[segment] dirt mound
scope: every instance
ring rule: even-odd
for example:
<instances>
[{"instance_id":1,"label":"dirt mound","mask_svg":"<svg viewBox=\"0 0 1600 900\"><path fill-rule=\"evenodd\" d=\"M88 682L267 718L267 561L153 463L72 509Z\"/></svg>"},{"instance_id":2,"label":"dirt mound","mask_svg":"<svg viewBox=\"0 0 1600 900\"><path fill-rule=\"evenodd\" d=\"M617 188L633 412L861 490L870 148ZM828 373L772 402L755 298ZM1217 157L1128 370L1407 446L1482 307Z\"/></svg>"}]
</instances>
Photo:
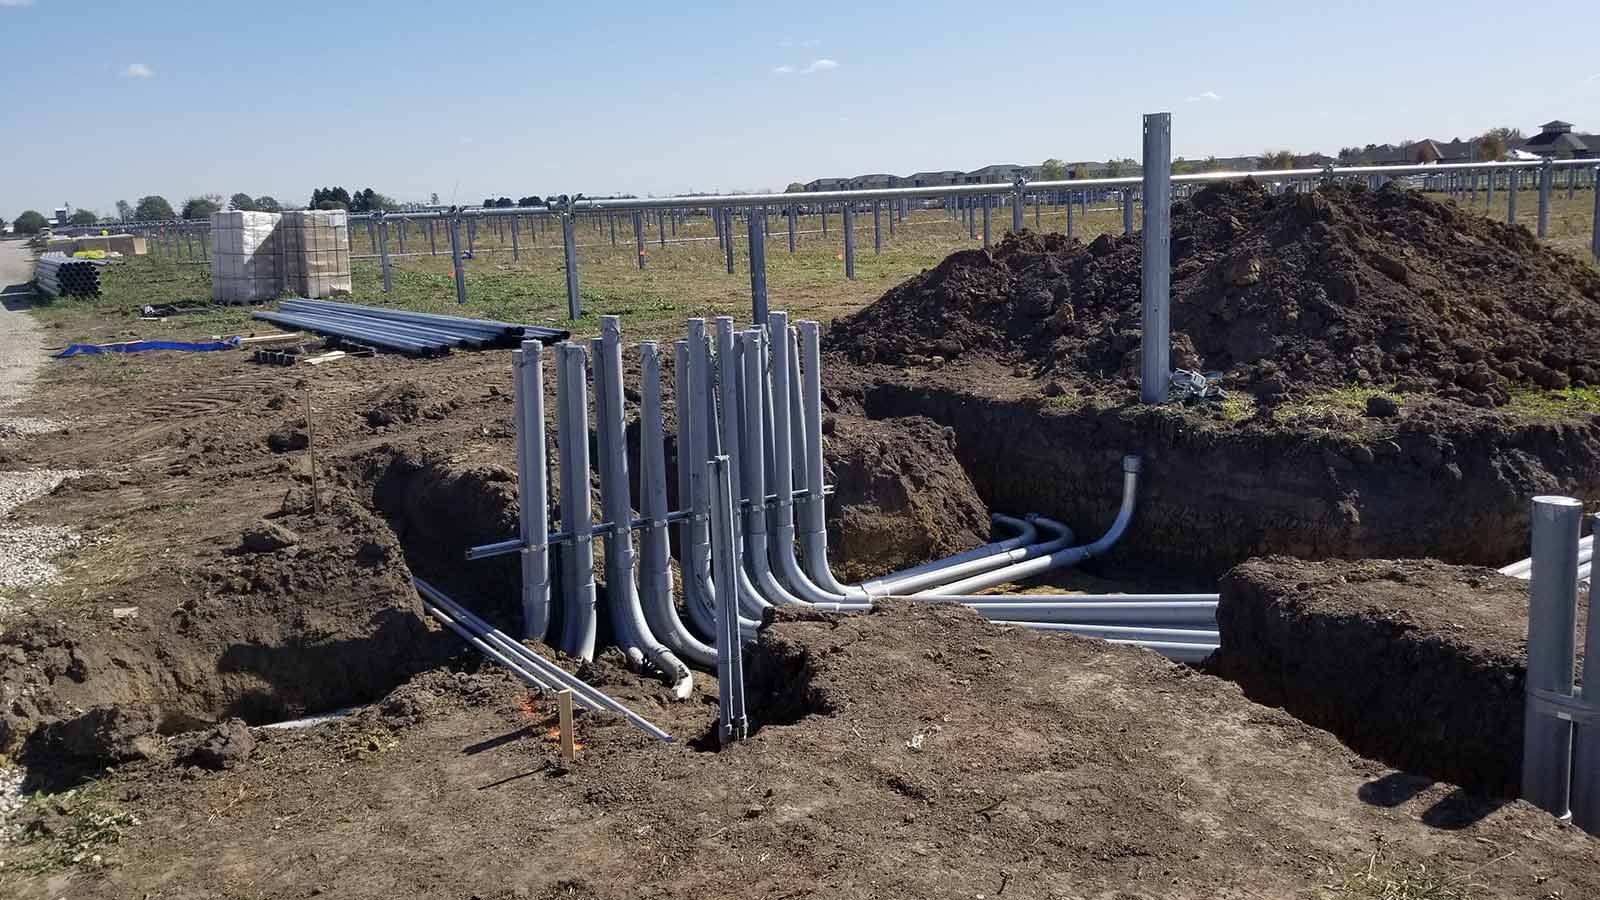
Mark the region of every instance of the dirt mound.
<instances>
[{"instance_id":1,"label":"dirt mound","mask_svg":"<svg viewBox=\"0 0 1600 900\"><path fill-rule=\"evenodd\" d=\"M955 455L955 431L920 416L877 420L832 414L824 422L827 458L836 492L829 509L830 543L840 576L848 580L882 574L982 544L989 533L988 511Z\"/></svg>"},{"instance_id":2,"label":"dirt mound","mask_svg":"<svg viewBox=\"0 0 1600 900\"><path fill-rule=\"evenodd\" d=\"M1484 406L1503 403L1512 384L1552 387L1600 382L1600 276L1578 261L1540 245L1525 228L1508 226L1401 189L1337 186L1306 194L1273 196L1252 181L1212 185L1173 208L1173 366L1223 371L1230 381L1267 396L1330 385L1391 385L1408 392L1426 391ZM915 365L974 353L1030 364L1037 372L1119 381L1136 375L1139 339L1141 237L1103 235L1088 245L1056 235L1008 235L994 251L964 250L897 287L857 315L836 321L828 345L861 361Z\"/></svg>"}]
</instances>

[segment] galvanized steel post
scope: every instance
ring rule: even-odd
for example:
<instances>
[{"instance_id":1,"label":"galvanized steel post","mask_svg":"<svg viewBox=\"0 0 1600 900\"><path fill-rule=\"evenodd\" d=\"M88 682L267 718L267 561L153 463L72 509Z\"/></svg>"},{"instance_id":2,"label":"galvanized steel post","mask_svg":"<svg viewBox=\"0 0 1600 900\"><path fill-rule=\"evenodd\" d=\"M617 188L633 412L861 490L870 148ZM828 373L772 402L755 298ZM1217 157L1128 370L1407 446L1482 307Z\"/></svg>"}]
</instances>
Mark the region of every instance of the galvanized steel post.
<instances>
[{"instance_id":1,"label":"galvanized steel post","mask_svg":"<svg viewBox=\"0 0 1600 900\"><path fill-rule=\"evenodd\" d=\"M1157 113L1144 116L1143 153L1143 213L1141 343L1141 403L1161 403L1166 401L1170 384L1170 277L1171 113ZM1131 212L1125 212L1125 224L1131 224Z\"/></svg>"},{"instance_id":2,"label":"galvanized steel post","mask_svg":"<svg viewBox=\"0 0 1600 900\"><path fill-rule=\"evenodd\" d=\"M1553 167L1551 159L1546 158L1540 166L1538 187L1539 193L1536 233L1539 238L1547 237L1549 212L1553 182Z\"/></svg>"},{"instance_id":3,"label":"galvanized steel post","mask_svg":"<svg viewBox=\"0 0 1600 900\"><path fill-rule=\"evenodd\" d=\"M608 212L606 216L610 234L610 242L613 247L617 247L616 226L615 217L613 213Z\"/></svg>"},{"instance_id":4,"label":"galvanized steel post","mask_svg":"<svg viewBox=\"0 0 1600 900\"><path fill-rule=\"evenodd\" d=\"M510 224L513 254L513 260L517 262L520 258L519 233L519 224L517 215L512 215Z\"/></svg>"},{"instance_id":5,"label":"galvanized steel post","mask_svg":"<svg viewBox=\"0 0 1600 900\"><path fill-rule=\"evenodd\" d=\"M764 207L751 210L748 228L748 246L750 262L750 275L752 298L753 322L763 322L767 319L768 307L767 278L765 256L766 213Z\"/></svg>"},{"instance_id":6,"label":"galvanized steel post","mask_svg":"<svg viewBox=\"0 0 1600 900\"><path fill-rule=\"evenodd\" d=\"M973 204L973 198L967 197L962 197L959 201L961 205L967 228L969 241L977 239L977 218L975 214L975 208Z\"/></svg>"},{"instance_id":7,"label":"galvanized steel post","mask_svg":"<svg viewBox=\"0 0 1600 900\"><path fill-rule=\"evenodd\" d=\"M845 271L847 279L853 280L855 276L854 212L852 203L847 201L842 205L844 240Z\"/></svg>"},{"instance_id":8,"label":"galvanized steel post","mask_svg":"<svg viewBox=\"0 0 1600 900\"><path fill-rule=\"evenodd\" d=\"M991 245L991 210L992 198L986 194L981 197L982 211L982 229L983 245L987 250Z\"/></svg>"},{"instance_id":9,"label":"galvanized steel post","mask_svg":"<svg viewBox=\"0 0 1600 900\"><path fill-rule=\"evenodd\" d=\"M1131 189L1124 189L1121 193L1122 217L1124 230L1124 234L1131 234L1133 230L1133 195Z\"/></svg>"},{"instance_id":10,"label":"galvanized steel post","mask_svg":"<svg viewBox=\"0 0 1600 900\"><path fill-rule=\"evenodd\" d=\"M460 239L460 213L453 207L449 214L449 233L456 293L458 305L465 304L466 300L466 291Z\"/></svg>"},{"instance_id":11,"label":"galvanized steel post","mask_svg":"<svg viewBox=\"0 0 1600 900\"><path fill-rule=\"evenodd\" d=\"M1020 175L1015 175L1013 179L1012 202L1012 233L1020 233L1024 227L1023 215L1024 211L1024 187L1026 180Z\"/></svg>"},{"instance_id":12,"label":"galvanized steel post","mask_svg":"<svg viewBox=\"0 0 1600 900\"><path fill-rule=\"evenodd\" d=\"M875 255L881 254L881 201L875 198L872 202L873 230L873 246ZM758 322L764 320L763 316Z\"/></svg>"},{"instance_id":13,"label":"galvanized steel post","mask_svg":"<svg viewBox=\"0 0 1600 900\"><path fill-rule=\"evenodd\" d=\"M435 221L431 219L427 221L428 229L428 237L430 249L430 256L437 256L435 228Z\"/></svg>"},{"instance_id":14,"label":"galvanized steel post","mask_svg":"<svg viewBox=\"0 0 1600 900\"><path fill-rule=\"evenodd\" d=\"M388 294L392 289L392 282L391 263L388 248L388 223L384 213L380 211L375 214L378 220L379 250L383 282L383 291Z\"/></svg>"},{"instance_id":15,"label":"galvanized steel post","mask_svg":"<svg viewBox=\"0 0 1600 900\"><path fill-rule=\"evenodd\" d=\"M398 223L397 234L399 255L403 257L406 255L406 251L405 244L408 220L402 217Z\"/></svg>"},{"instance_id":16,"label":"galvanized steel post","mask_svg":"<svg viewBox=\"0 0 1600 900\"><path fill-rule=\"evenodd\" d=\"M1520 171L1513 169L1508 172L1507 182L1508 208L1507 220L1508 224L1515 224L1516 216L1517 197L1520 185Z\"/></svg>"},{"instance_id":17,"label":"galvanized steel post","mask_svg":"<svg viewBox=\"0 0 1600 900\"><path fill-rule=\"evenodd\" d=\"M794 253L796 249L797 233L797 210L796 205L792 201L786 209L788 249L790 253Z\"/></svg>"},{"instance_id":18,"label":"galvanized steel post","mask_svg":"<svg viewBox=\"0 0 1600 900\"><path fill-rule=\"evenodd\" d=\"M570 200L565 203L560 213L564 248L565 280L570 320L576 320L581 317L575 236L574 232L575 224Z\"/></svg>"},{"instance_id":19,"label":"galvanized steel post","mask_svg":"<svg viewBox=\"0 0 1600 900\"><path fill-rule=\"evenodd\" d=\"M632 223L634 232L638 269L644 270L646 262L644 229L642 211L635 210L632 214Z\"/></svg>"},{"instance_id":20,"label":"galvanized steel post","mask_svg":"<svg viewBox=\"0 0 1600 900\"><path fill-rule=\"evenodd\" d=\"M1073 223L1073 218L1074 198L1069 194L1067 198L1066 207L1065 236L1069 239L1073 237L1074 230Z\"/></svg>"},{"instance_id":21,"label":"galvanized steel post","mask_svg":"<svg viewBox=\"0 0 1600 900\"><path fill-rule=\"evenodd\" d=\"M1532 567L1529 590L1526 691L1521 787L1523 798L1559 818L1569 813L1572 753L1572 721L1557 717L1549 704L1550 697L1570 697L1573 692L1578 552L1582 515L1582 502L1569 497L1539 496L1532 500Z\"/></svg>"},{"instance_id":22,"label":"galvanized steel post","mask_svg":"<svg viewBox=\"0 0 1600 900\"><path fill-rule=\"evenodd\" d=\"M1591 250L1595 259L1600 262L1600 166L1594 170L1594 177L1591 183L1594 203L1592 222Z\"/></svg>"},{"instance_id":23,"label":"galvanized steel post","mask_svg":"<svg viewBox=\"0 0 1600 900\"><path fill-rule=\"evenodd\" d=\"M734 239L732 231L733 223L733 209L724 207L721 211L722 219L722 230L724 241L725 262L727 274L734 274L735 270L734 253Z\"/></svg>"}]
</instances>

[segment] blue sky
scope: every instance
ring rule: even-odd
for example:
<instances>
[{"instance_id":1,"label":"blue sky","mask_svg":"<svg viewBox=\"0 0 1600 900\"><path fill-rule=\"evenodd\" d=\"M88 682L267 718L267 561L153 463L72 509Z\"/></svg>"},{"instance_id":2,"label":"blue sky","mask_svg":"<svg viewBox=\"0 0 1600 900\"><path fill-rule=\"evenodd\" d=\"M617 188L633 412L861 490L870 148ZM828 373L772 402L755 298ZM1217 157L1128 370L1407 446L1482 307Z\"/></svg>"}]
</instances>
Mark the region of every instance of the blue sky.
<instances>
[{"instance_id":1,"label":"blue sky","mask_svg":"<svg viewBox=\"0 0 1600 900\"><path fill-rule=\"evenodd\" d=\"M1176 7L1153 17L1135 3L934 3L643 4L624 0L561 4L418 0L227 3L0 0L0 55L7 72L0 127L0 216L68 202L107 213L116 201L160 192L176 205L189 195L243 191L303 205L317 185L369 186L400 199L475 202L488 195L777 189L818 176L975 167L989 163L1138 156L1141 112L1172 111L1175 155L1241 155L1278 147L1334 153L1343 144L1467 136L1504 123L1530 130L1556 116L1600 132L1600 55L1594 53L1600 4L1559 0L1525 7L1469 0L1444 5L1228 3ZM1542 25L1513 27L1510 14L1542 12Z\"/></svg>"}]
</instances>

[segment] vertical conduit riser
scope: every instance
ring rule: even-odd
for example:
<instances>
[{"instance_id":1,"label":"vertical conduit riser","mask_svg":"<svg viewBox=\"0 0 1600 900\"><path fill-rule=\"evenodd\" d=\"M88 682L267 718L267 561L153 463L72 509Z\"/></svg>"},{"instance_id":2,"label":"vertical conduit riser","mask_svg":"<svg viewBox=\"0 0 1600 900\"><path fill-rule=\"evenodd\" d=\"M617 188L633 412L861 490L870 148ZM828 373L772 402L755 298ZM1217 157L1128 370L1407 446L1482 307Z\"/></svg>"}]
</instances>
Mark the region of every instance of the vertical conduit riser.
<instances>
[{"instance_id":1,"label":"vertical conduit riser","mask_svg":"<svg viewBox=\"0 0 1600 900\"><path fill-rule=\"evenodd\" d=\"M516 375L514 389L517 435L517 460L520 532L523 548L519 553L522 576L522 603L525 639L543 641L549 625L550 583L548 552L548 497L543 378L543 346L537 341L525 341L513 357L513 369Z\"/></svg>"},{"instance_id":2,"label":"vertical conduit riser","mask_svg":"<svg viewBox=\"0 0 1600 900\"><path fill-rule=\"evenodd\" d=\"M1597 706L1592 697L1584 701L1591 715L1575 723L1572 763L1574 776L1571 791L1570 802L1574 824L1591 834L1600 835L1600 716L1595 715ZM1588 606L1590 613L1587 617L1584 644L1584 660L1600 660L1600 616L1593 612L1600 597L1591 578L1589 583ZM1596 529L1600 529L1600 514L1591 521L1591 542Z\"/></svg>"},{"instance_id":3,"label":"vertical conduit riser","mask_svg":"<svg viewBox=\"0 0 1600 900\"><path fill-rule=\"evenodd\" d=\"M594 659L596 633L596 587L593 574L592 517L589 484L589 449L587 411L587 377L584 351L578 343L567 342L558 345L559 435L562 527L571 538L562 545L563 628L561 649L569 655L585 660Z\"/></svg>"},{"instance_id":4,"label":"vertical conduit riser","mask_svg":"<svg viewBox=\"0 0 1600 900\"><path fill-rule=\"evenodd\" d=\"M1574 687L1577 567L1582 511L1581 502L1569 497L1541 496L1532 500L1532 566L1530 578L1524 742L1521 781L1523 798L1559 818L1568 815L1570 807L1573 722L1555 715L1548 703L1555 698L1571 698Z\"/></svg>"}]
</instances>

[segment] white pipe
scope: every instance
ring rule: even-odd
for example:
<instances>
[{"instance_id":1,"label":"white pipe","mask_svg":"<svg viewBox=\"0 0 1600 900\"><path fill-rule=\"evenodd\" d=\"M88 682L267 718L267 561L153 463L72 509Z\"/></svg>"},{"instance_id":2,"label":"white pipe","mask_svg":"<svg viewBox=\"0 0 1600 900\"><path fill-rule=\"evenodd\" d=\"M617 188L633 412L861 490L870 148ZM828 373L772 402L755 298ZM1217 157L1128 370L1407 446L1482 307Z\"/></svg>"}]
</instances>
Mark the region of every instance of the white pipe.
<instances>
[{"instance_id":1,"label":"white pipe","mask_svg":"<svg viewBox=\"0 0 1600 900\"><path fill-rule=\"evenodd\" d=\"M1107 643L1129 646L1134 646L1150 650L1174 661L1199 664L1219 648L1218 644L1110 639ZM1022 622L996 622L996 624L1011 625L1043 632L1067 632L1070 626Z\"/></svg>"},{"instance_id":2,"label":"white pipe","mask_svg":"<svg viewBox=\"0 0 1600 900\"><path fill-rule=\"evenodd\" d=\"M892 594L898 581L974 560L997 555L1036 543L1039 533L1032 521L994 513L991 518L993 525L1006 527L1018 532L1013 536L951 555L880 576L861 585L869 594L882 595Z\"/></svg>"},{"instance_id":3,"label":"white pipe","mask_svg":"<svg viewBox=\"0 0 1600 900\"><path fill-rule=\"evenodd\" d=\"M1502 574L1526 580L1530 575L1533 563L1531 557L1513 563L1497 570ZM1578 540L1579 553L1578 558L1580 563L1592 562L1594 545L1594 534Z\"/></svg>"},{"instance_id":4,"label":"white pipe","mask_svg":"<svg viewBox=\"0 0 1600 900\"><path fill-rule=\"evenodd\" d=\"M1012 549L952 565L933 569L918 575L900 579L891 583L891 590L878 593L863 585L875 597L896 595L908 596L937 589L942 590L944 585L961 584L978 576L1046 556L1071 546L1075 536L1068 526L1040 516L1030 515L1029 519L1053 535L1048 541Z\"/></svg>"},{"instance_id":5,"label":"white pipe","mask_svg":"<svg viewBox=\"0 0 1600 900\"><path fill-rule=\"evenodd\" d=\"M999 569L940 586L936 591L926 591L921 593L960 594L983 590L1043 573L1055 569L1075 565L1086 559L1101 555L1110 549L1126 530L1134 511L1140 462L1140 457L1129 455L1123 458L1122 467L1124 473L1122 502L1114 522L1103 536L1091 544L1062 549Z\"/></svg>"}]
</instances>

